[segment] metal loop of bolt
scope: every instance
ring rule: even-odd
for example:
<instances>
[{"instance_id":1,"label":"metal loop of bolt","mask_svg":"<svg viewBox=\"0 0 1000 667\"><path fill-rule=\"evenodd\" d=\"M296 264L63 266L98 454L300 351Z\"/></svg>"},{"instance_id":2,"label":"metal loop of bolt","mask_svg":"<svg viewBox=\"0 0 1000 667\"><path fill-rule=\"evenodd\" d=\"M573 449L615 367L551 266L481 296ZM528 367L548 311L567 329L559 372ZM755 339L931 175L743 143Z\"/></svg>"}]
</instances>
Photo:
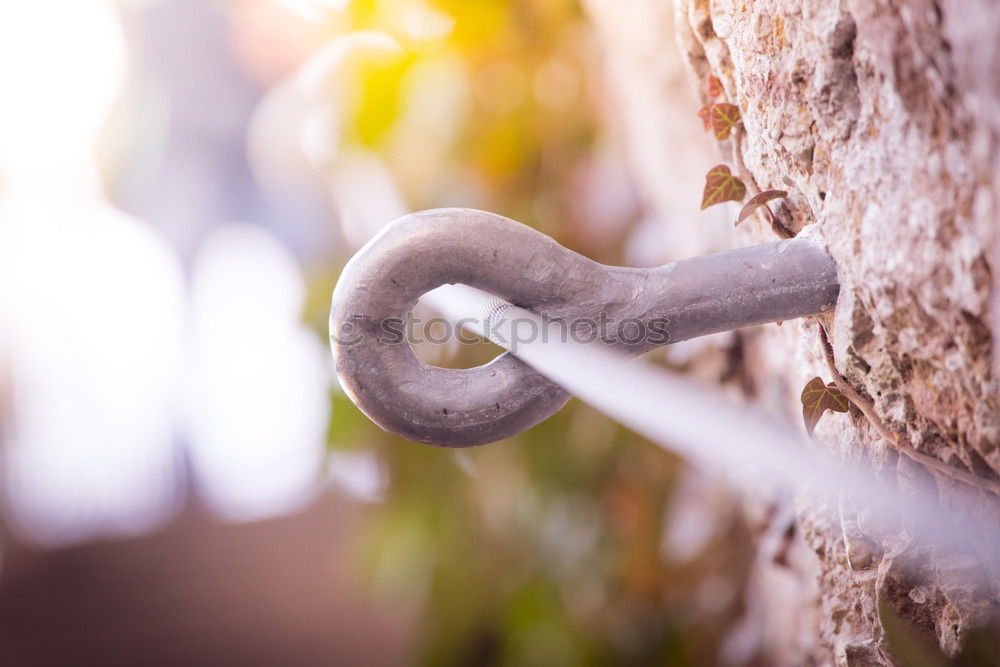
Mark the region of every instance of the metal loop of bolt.
<instances>
[{"instance_id":1,"label":"metal loop of bolt","mask_svg":"<svg viewBox=\"0 0 1000 667\"><path fill-rule=\"evenodd\" d=\"M632 356L666 344L726 330L817 314L834 307L839 291L835 262L822 250L807 239L791 239L693 258L650 269L605 266L567 249L530 227L492 213L468 209L440 209L411 214L390 224L346 265L333 294L330 327L336 370L342 386L359 408L383 429L413 441L448 447L474 446L510 437L558 412L570 395L509 352L484 365L468 369L446 369L422 363L406 342L385 342L385 321L405 319L421 295L444 284L466 284L557 322L631 321L668 335L629 338L602 334L602 341Z\"/></svg>"}]
</instances>

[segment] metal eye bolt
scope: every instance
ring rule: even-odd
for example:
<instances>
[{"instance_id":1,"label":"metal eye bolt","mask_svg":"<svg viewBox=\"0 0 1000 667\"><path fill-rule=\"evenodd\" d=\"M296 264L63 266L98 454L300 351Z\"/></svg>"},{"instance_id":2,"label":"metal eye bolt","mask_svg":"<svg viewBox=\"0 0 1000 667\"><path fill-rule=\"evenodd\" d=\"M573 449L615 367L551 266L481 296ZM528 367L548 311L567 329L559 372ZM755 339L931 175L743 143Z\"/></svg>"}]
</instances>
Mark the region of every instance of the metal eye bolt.
<instances>
[{"instance_id":1,"label":"metal eye bolt","mask_svg":"<svg viewBox=\"0 0 1000 667\"><path fill-rule=\"evenodd\" d=\"M458 283L475 287L551 320L569 323L624 323L649 335L635 336L611 325L600 339L632 356L662 345L731 329L817 314L834 307L839 289L835 262L822 250L807 239L791 239L683 260L653 269L604 266L565 248L538 231L502 216L470 209L438 209L408 215L393 222L356 254L345 268L333 293L330 328L336 371L346 392L365 414L384 429L413 441L448 447L478 446L514 435L551 416L568 401L568 393L507 351L488 364L470 369L447 369L423 364L405 341L386 342L385 322L403 320L423 294L441 285Z\"/></svg>"}]
</instances>

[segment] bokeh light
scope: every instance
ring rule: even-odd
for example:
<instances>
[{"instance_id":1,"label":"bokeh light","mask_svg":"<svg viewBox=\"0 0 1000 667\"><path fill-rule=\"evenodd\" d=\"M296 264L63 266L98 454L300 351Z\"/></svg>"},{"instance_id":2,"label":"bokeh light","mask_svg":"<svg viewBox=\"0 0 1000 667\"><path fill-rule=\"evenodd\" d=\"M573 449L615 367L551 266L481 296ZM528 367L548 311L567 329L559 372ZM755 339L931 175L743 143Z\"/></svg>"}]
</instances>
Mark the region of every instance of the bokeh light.
<instances>
[{"instance_id":1,"label":"bokeh light","mask_svg":"<svg viewBox=\"0 0 1000 667\"><path fill-rule=\"evenodd\" d=\"M653 264L667 260L667 235L636 192L593 30L576 0L36 0L0 3L0 401L5 535L14 555L0 567L0 588L11 581L13 601L57 602L81 631L50 642L50 625L28 614L21 631L0 635L24 655L65 657L85 641L96 656L111 656L138 636L162 656L287 658L292 643L322 664L637 664L711 661L725 631L742 613L748 531L731 495L685 475L678 462L604 416L576 402L540 426L493 447L457 452L420 447L383 433L358 411L336 384L325 342L330 293L343 263L389 221L409 211L448 205L488 209L530 224L576 250L605 263ZM489 360L497 348L448 344L417 349L427 362L463 368ZM729 338L696 348L675 364L722 379ZM31 575L58 561L69 585L48 589ZM186 628L180 643L164 628Z\"/></svg>"}]
</instances>

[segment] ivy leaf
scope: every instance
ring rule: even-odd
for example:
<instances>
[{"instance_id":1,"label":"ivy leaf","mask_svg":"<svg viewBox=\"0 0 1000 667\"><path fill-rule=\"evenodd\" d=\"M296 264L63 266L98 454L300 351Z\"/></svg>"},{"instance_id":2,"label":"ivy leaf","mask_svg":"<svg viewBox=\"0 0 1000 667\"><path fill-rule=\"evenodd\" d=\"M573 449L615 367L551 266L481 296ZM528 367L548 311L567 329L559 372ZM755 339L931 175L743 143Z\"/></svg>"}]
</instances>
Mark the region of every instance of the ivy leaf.
<instances>
[{"instance_id":1,"label":"ivy leaf","mask_svg":"<svg viewBox=\"0 0 1000 667\"><path fill-rule=\"evenodd\" d=\"M741 210L733 226L737 226L761 206L774 199L787 197L788 193L782 190L766 190L752 197Z\"/></svg>"},{"instance_id":2,"label":"ivy leaf","mask_svg":"<svg viewBox=\"0 0 1000 667\"><path fill-rule=\"evenodd\" d=\"M727 201L741 201L746 194L746 187L744 183L732 174L728 166L720 164L712 168L706 175L706 182L701 206L702 210L710 206Z\"/></svg>"},{"instance_id":3,"label":"ivy leaf","mask_svg":"<svg viewBox=\"0 0 1000 667\"><path fill-rule=\"evenodd\" d=\"M717 103L712 105L710 112L710 124L717 140L724 140L728 138L733 128L741 117L739 107L733 104L727 103Z\"/></svg>"},{"instance_id":4,"label":"ivy leaf","mask_svg":"<svg viewBox=\"0 0 1000 667\"><path fill-rule=\"evenodd\" d=\"M707 91L709 96L713 98L716 98L723 94L724 90L720 80L714 76L710 76L709 78Z\"/></svg>"},{"instance_id":5,"label":"ivy leaf","mask_svg":"<svg viewBox=\"0 0 1000 667\"><path fill-rule=\"evenodd\" d=\"M837 389L835 383L824 384L820 377L815 377L807 383L801 395L801 401L803 408L803 417L807 433L811 436L819 420L826 410L831 410L837 412L847 412L849 403L848 399Z\"/></svg>"},{"instance_id":6,"label":"ivy leaf","mask_svg":"<svg viewBox=\"0 0 1000 667\"><path fill-rule=\"evenodd\" d=\"M697 113L698 117L702 120L704 129L707 131L711 128L711 121L710 117L712 108L714 105L712 102L703 106Z\"/></svg>"}]
</instances>

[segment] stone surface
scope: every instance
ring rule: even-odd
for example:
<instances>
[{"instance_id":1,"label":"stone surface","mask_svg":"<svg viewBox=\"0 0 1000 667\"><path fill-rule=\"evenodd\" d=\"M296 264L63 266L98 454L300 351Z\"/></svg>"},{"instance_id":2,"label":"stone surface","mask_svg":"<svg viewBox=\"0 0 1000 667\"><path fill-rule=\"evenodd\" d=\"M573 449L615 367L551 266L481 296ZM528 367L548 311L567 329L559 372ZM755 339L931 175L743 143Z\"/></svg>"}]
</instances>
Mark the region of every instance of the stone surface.
<instances>
[{"instance_id":1,"label":"stone surface","mask_svg":"<svg viewBox=\"0 0 1000 667\"><path fill-rule=\"evenodd\" d=\"M1000 404L993 341L1000 324L996 264L1000 259L998 180L1000 176L1000 6L988 0L896 3L861 0L675 0L642 0L624 5L613 0L587 0L605 49L641 190L684 250L771 240L774 234L761 220L745 223L729 242L719 237L721 227L702 224L689 201L707 167L725 157L755 190L781 188L791 196L773 208L786 226L797 233L806 226L826 244L841 270L842 293L835 315L827 319L838 367L854 387L871 398L882 421L920 451L986 478L1000 476ZM845 498L832 514L805 503L799 509L800 542L816 555L796 563L819 582L819 596L785 591L780 602L816 615L815 628L795 628L799 640L775 644L770 657L781 663L891 664L879 612L880 604L936 639L946 653L955 654L967 631L998 605L998 572L972 553L926 553L911 545L905 534L873 539L863 511ZM771 327L748 338L747 366L758 402L793 416L800 388L815 374L829 379L814 320ZM845 455L873 460L885 482L905 489L936 485L941 502L996 513L994 497L957 488L895 452L859 413L822 420L818 439ZM722 81L727 99L741 108L744 128L706 159L700 125L693 118L712 74ZM678 84L679 59L665 39L672 29L691 77L687 90Z\"/></svg>"}]
</instances>

